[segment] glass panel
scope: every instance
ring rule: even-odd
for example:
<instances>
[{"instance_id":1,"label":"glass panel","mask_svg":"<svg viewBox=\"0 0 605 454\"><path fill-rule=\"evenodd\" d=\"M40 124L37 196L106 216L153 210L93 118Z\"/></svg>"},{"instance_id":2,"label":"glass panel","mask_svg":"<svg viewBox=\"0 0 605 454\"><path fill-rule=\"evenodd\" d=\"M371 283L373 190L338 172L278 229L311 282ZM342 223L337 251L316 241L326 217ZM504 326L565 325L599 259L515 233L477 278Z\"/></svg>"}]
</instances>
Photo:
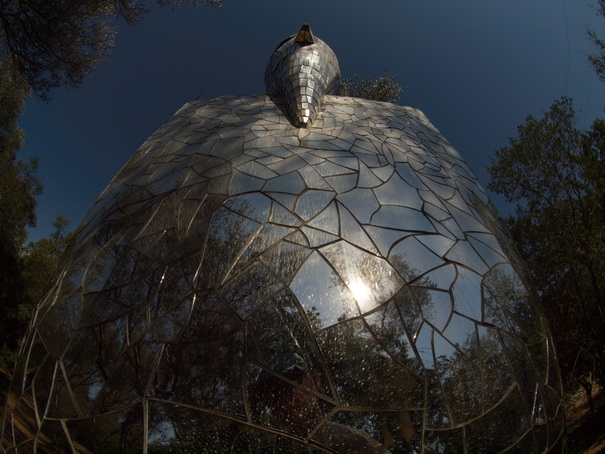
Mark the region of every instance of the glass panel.
<instances>
[{"instance_id":1,"label":"glass panel","mask_svg":"<svg viewBox=\"0 0 605 454\"><path fill-rule=\"evenodd\" d=\"M232 272L237 272L265 251L269 249L285 237L294 231L294 229L271 224L265 224L248 245L240 257Z\"/></svg>"},{"instance_id":2,"label":"glass panel","mask_svg":"<svg viewBox=\"0 0 605 454\"><path fill-rule=\"evenodd\" d=\"M403 230L411 231L434 232L435 230L433 226L425 215L420 211L404 207L394 206L381 206L377 212L372 217L372 224L379 226Z\"/></svg>"},{"instance_id":3,"label":"glass panel","mask_svg":"<svg viewBox=\"0 0 605 454\"><path fill-rule=\"evenodd\" d=\"M306 185L311 189L322 190L331 190L332 188L316 170L312 166L309 166L298 169L298 173L302 176Z\"/></svg>"},{"instance_id":4,"label":"glass panel","mask_svg":"<svg viewBox=\"0 0 605 454\"><path fill-rule=\"evenodd\" d=\"M476 218L462 211L455 207L450 205L448 209L452 214L456 220L458 224L464 231L481 232L489 232L488 228Z\"/></svg>"},{"instance_id":5,"label":"glass panel","mask_svg":"<svg viewBox=\"0 0 605 454\"><path fill-rule=\"evenodd\" d=\"M434 344L437 370L439 374L448 406L455 424L464 423L480 415L484 410L482 399L482 393L483 389L480 368L468 359L464 352L456 348L438 333L435 333Z\"/></svg>"},{"instance_id":6,"label":"glass panel","mask_svg":"<svg viewBox=\"0 0 605 454\"><path fill-rule=\"evenodd\" d=\"M475 239L476 238L469 237L469 241L475 250L483 260L489 267L492 267L499 263L507 261L507 259L502 255L498 253L484 243Z\"/></svg>"},{"instance_id":7,"label":"glass panel","mask_svg":"<svg viewBox=\"0 0 605 454\"><path fill-rule=\"evenodd\" d=\"M316 228L333 234L338 235L340 230L339 221L339 216L338 211L336 208L336 204L333 202L329 205L321 212L307 223L309 225Z\"/></svg>"},{"instance_id":8,"label":"glass panel","mask_svg":"<svg viewBox=\"0 0 605 454\"><path fill-rule=\"evenodd\" d=\"M266 194L275 200L289 211L292 211L297 200L297 196L293 194L289 194L273 192Z\"/></svg>"},{"instance_id":9,"label":"glass panel","mask_svg":"<svg viewBox=\"0 0 605 454\"><path fill-rule=\"evenodd\" d=\"M453 307L450 293L441 291L424 289L422 290L419 289L416 293L421 295L420 299L420 303L425 320L431 323L434 327L442 332L449 321L452 314Z\"/></svg>"},{"instance_id":10,"label":"glass panel","mask_svg":"<svg viewBox=\"0 0 605 454\"><path fill-rule=\"evenodd\" d=\"M424 431L424 443L433 450L438 453L445 453L449 452L456 453L464 453L464 436L463 429L454 429L452 430Z\"/></svg>"},{"instance_id":11,"label":"glass panel","mask_svg":"<svg viewBox=\"0 0 605 454\"><path fill-rule=\"evenodd\" d=\"M443 260L434 254L414 237L408 237L393 246L389 254L389 261L397 270L404 279L408 282L434 268L436 268L444 264Z\"/></svg>"},{"instance_id":12,"label":"glass panel","mask_svg":"<svg viewBox=\"0 0 605 454\"><path fill-rule=\"evenodd\" d=\"M329 389L324 382L324 374L321 356L317 348L313 337L306 324L307 318L304 314L300 312L295 302L295 297L288 291L283 291L277 295L250 317L247 325L248 352L251 358L260 363L265 367L305 387L305 383L299 380L303 375L312 371L314 387L309 389L319 393L329 395ZM308 320L312 328L317 328L315 319Z\"/></svg>"},{"instance_id":13,"label":"glass panel","mask_svg":"<svg viewBox=\"0 0 605 454\"><path fill-rule=\"evenodd\" d=\"M301 229L308 241L304 243L312 248L316 248L324 245L330 243L337 241L339 237L321 230L318 230L304 225ZM290 235L287 239L290 239Z\"/></svg>"},{"instance_id":14,"label":"glass panel","mask_svg":"<svg viewBox=\"0 0 605 454\"><path fill-rule=\"evenodd\" d=\"M332 200L335 196L334 192L328 191L309 190L300 195L297 201L296 207L294 211L304 220L309 220L324 209Z\"/></svg>"},{"instance_id":15,"label":"glass panel","mask_svg":"<svg viewBox=\"0 0 605 454\"><path fill-rule=\"evenodd\" d=\"M326 380L327 375L322 366L322 359L314 340L305 323L305 316L299 312L294 303L294 299L289 293L283 292L251 317L249 324L248 350L251 358L263 364L266 368L258 369L256 373L248 374L248 394L255 420L262 421L266 424L304 436L316 426L324 417L328 409L321 395L330 396L330 386Z\"/></svg>"},{"instance_id":16,"label":"glass panel","mask_svg":"<svg viewBox=\"0 0 605 454\"><path fill-rule=\"evenodd\" d=\"M449 409L446 403L441 383L435 372L428 372L426 375L427 386L426 409L426 428L435 429L450 428L452 425Z\"/></svg>"},{"instance_id":17,"label":"glass panel","mask_svg":"<svg viewBox=\"0 0 605 454\"><path fill-rule=\"evenodd\" d=\"M294 171L303 167L307 165L307 163L297 155L294 155L282 160L269 164L268 167L279 174L284 175L288 174L292 176L296 176L300 179L300 175L295 173Z\"/></svg>"},{"instance_id":18,"label":"glass panel","mask_svg":"<svg viewBox=\"0 0 605 454\"><path fill-rule=\"evenodd\" d=\"M482 282L481 276L465 268L457 266L458 275L452 289L454 300L454 309L461 314L480 322L482 318L481 281Z\"/></svg>"},{"instance_id":19,"label":"glass panel","mask_svg":"<svg viewBox=\"0 0 605 454\"><path fill-rule=\"evenodd\" d=\"M397 175L395 175L381 186L374 188L374 192L377 198L382 205L394 205L403 206L414 209L419 210L422 208L422 201L419 196L417 190L408 184Z\"/></svg>"},{"instance_id":20,"label":"glass panel","mask_svg":"<svg viewBox=\"0 0 605 454\"><path fill-rule=\"evenodd\" d=\"M418 354L425 368L429 370L434 370L435 368L433 349L432 342L434 330L427 323L422 323L418 332L414 340Z\"/></svg>"},{"instance_id":21,"label":"glass panel","mask_svg":"<svg viewBox=\"0 0 605 454\"><path fill-rule=\"evenodd\" d=\"M66 433L66 425L60 421L46 420L43 424L41 430L43 435L37 437L36 448L35 452L38 452L38 450L50 452L76 452L69 438ZM19 446L19 450L13 452L26 452L23 447Z\"/></svg>"},{"instance_id":22,"label":"glass panel","mask_svg":"<svg viewBox=\"0 0 605 454\"><path fill-rule=\"evenodd\" d=\"M239 172L237 170L233 170L229 190L229 194L239 194L249 192L258 191L265 185L266 181L265 179L251 176L245 173ZM215 192L220 192L218 191L212 191Z\"/></svg>"},{"instance_id":23,"label":"glass panel","mask_svg":"<svg viewBox=\"0 0 605 454\"><path fill-rule=\"evenodd\" d=\"M432 252L442 258L444 255L455 243L454 241L448 238L441 235L415 235L416 239L418 240L432 251Z\"/></svg>"},{"instance_id":24,"label":"glass panel","mask_svg":"<svg viewBox=\"0 0 605 454\"><path fill-rule=\"evenodd\" d=\"M63 369L59 362L54 376L52 392L52 397L48 402L48 407L43 416L57 419L62 418L77 418L80 414L79 409L75 401L71 388L64 375Z\"/></svg>"},{"instance_id":25,"label":"glass panel","mask_svg":"<svg viewBox=\"0 0 605 454\"><path fill-rule=\"evenodd\" d=\"M290 288L296 296L308 316L316 320L319 327L326 327L352 316L358 315L358 310L353 297L341 279L317 252L313 252L300 269L291 283Z\"/></svg>"},{"instance_id":26,"label":"glass panel","mask_svg":"<svg viewBox=\"0 0 605 454\"><path fill-rule=\"evenodd\" d=\"M401 318L395 302L390 302L383 306L378 310L366 315L365 318L370 330L387 353L419 376L423 374L421 363L418 360L405 328L405 324ZM423 399L424 386L422 381L418 377L415 379L410 373L410 385L416 380L416 389L418 396L419 406Z\"/></svg>"},{"instance_id":27,"label":"glass panel","mask_svg":"<svg viewBox=\"0 0 605 454\"><path fill-rule=\"evenodd\" d=\"M445 257L449 260L464 265L469 268L482 275L488 271L488 267L477 253L467 241L460 240L448 251Z\"/></svg>"},{"instance_id":28,"label":"glass panel","mask_svg":"<svg viewBox=\"0 0 605 454\"><path fill-rule=\"evenodd\" d=\"M455 313L454 313L443 334L448 341L459 348L465 351L473 346L476 346L476 328L475 323L470 320Z\"/></svg>"},{"instance_id":29,"label":"glass panel","mask_svg":"<svg viewBox=\"0 0 605 454\"><path fill-rule=\"evenodd\" d=\"M372 191L368 189L357 188L343 194L339 194L337 198L356 218L361 224L368 224L372 216L379 208L379 204Z\"/></svg>"},{"instance_id":30,"label":"glass panel","mask_svg":"<svg viewBox=\"0 0 605 454\"><path fill-rule=\"evenodd\" d=\"M340 241L324 247L319 250L329 262L346 285L356 300L362 313L368 312L389 299L403 286L404 282L386 260L375 256L355 247L344 241Z\"/></svg>"},{"instance_id":31,"label":"glass panel","mask_svg":"<svg viewBox=\"0 0 605 454\"><path fill-rule=\"evenodd\" d=\"M102 332L107 338L99 336L100 330L89 330L77 332L72 342L72 346L63 359L64 368L74 395L80 409L85 416L89 414L99 393L104 386L120 352L125 345L125 341L122 337L120 332L114 328L113 324L108 324ZM122 331L126 330L122 326Z\"/></svg>"},{"instance_id":32,"label":"glass panel","mask_svg":"<svg viewBox=\"0 0 605 454\"><path fill-rule=\"evenodd\" d=\"M369 234L372 240L377 246L379 248L381 255L387 257L389 254L391 246L398 241L403 238L410 235L410 233L401 231L399 230L377 227L369 225L364 226L365 231Z\"/></svg>"},{"instance_id":33,"label":"glass panel","mask_svg":"<svg viewBox=\"0 0 605 454\"><path fill-rule=\"evenodd\" d=\"M245 417L242 385L243 381L244 365L244 359L242 354L245 350L242 331L222 337L220 341L200 343L184 343L166 346L162 360L157 369L157 373L150 392L154 397L174 402L185 402L189 405L239 417Z\"/></svg>"},{"instance_id":34,"label":"glass panel","mask_svg":"<svg viewBox=\"0 0 605 454\"><path fill-rule=\"evenodd\" d=\"M492 324L514 335L523 337L523 332L522 328L519 324L519 321L502 306L493 296L490 291L484 287L483 302L483 321L487 323Z\"/></svg>"},{"instance_id":35,"label":"glass panel","mask_svg":"<svg viewBox=\"0 0 605 454\"><path fill-rule=\"evenodd\" d=\"M335 176L326 176L325 179L334 191L338 193L343 193L349 191L357 186L358 176L355 172L354 174L347 174Z\"/></svg>"},{"instance_id":36,"label":"glass panel","mask_svg":"<svg viewBox=\"0 0 605 454\"><path fill-rule=\"evenodd\" d=\"M323 177L339 175L351 173L351 169L349 169L328 161L322 163L314 166L315 170Z\"/></svg>"},{"instance_id":37,"label":"glass panel","mask_svg":"<svg viewBox=\"0 0 605 454\"><path fill-rule=\"evenodd\" d=\"M419 179L423 182L425 186L433 192L438 195L441 200L447 200L455 195L456 189L449 185L445 184L445 181L438 182L434 181L434 177L432 178L428 178L421 174L418 174Z\"/></svg>"},{"instance_id":38,"label":"glass panel","mask_svg":"<svg viewBox=\"0 0 605 454\"><path fill-rule=\"evenodd\" d=\"M225 285L218 290L230 306L241 318L246 318L250 312L262 304L270 296L283 286L283 283L276 278L264 264L256 262L247 268L225 284Z\"/></svg>"},{"instance_id":39,"label":"glass panel","mask_svg":"<svg viewBox=\"0 0 605 454\"><path fill-rule=\"evenodd\" d=\"M530 428L526 415L521 397L515 388L513 389L506 399L495 408L488 413L477 420L469 424L465 429L468 452L501 452L518 442Z\"/></svg>"},{"instance_id":40,"label":"glass panel","mask_svg":"<svg viewBox=\"0 0 605 454\"><path fill-rule=\"evenodd\" d=\"M382 184L382 181L374 175L374 174L360 159L359 163L359 167L358 182L357 186L360 188L372 188Z\"/></svg>"},{"instance_id":41,"label":"glass panel","mask_svg":"<svg viewBox=\"0 0 605 454\"><path fill-rule=\"evenodd\" d=\"M199 294L195 296L193 308L187 328L183 332L183 342L197 342L206 341L221 337L242 327L241 322L226 303L220 298L216 292L212 292L208 294Z\"/></svg>"},{"instance_id":42,"label":"glass panel","mask_svg":"<svg viewBox=\"0 0 605 454\"><path fill-rule=\"evenodd\" d=\"M415 170L405 163L397 163L395 166L398 175L407 183L413 187L419 189L427 189L426 185L418 178L418 175Z\"/></svg>"},{"instance_id":43,"label":"glass panel","mask_svg":"<svg viewBox=\"0 0 605 454\"><path fill-rule=\"evenodd\" d=\"M269 168L255 161L249 161L245 163L237 166L237 170L248 175L260 178L267 179L273 178L279 175Z\"/></svg>"},{"instance_id":44,"label":"glass panel","mask_svg":"<svg viewBox=\"0 0 605 454\"><path fill-rule=\"evenodd\" d=\"M381 453L385 452L406 453L419 452L421 436L420 428L422 424L422 412L348 412L338 412L327 421L313 434L311 438L334 452L367 453Z\"/></svg>"},{"instance_id":45,"label":"glass panel","mask_svg":"<svg viewBox=\"0 0 605 454\"><path fill-rule=\"evenodd\" d=\"M391 178L393 174L395 169L390 165L384 165L385 164L387 163L383 162L383 165L382 167L378 167L374 168L371 169L374 174L381 180L385 182Z\"/></svg>"},{"instance_id":46,"label":"glass panel","mask_svg":"<svg viewBox=\"0 0 605 454\"><path fill-rule=\"evenodd\" d=\"M81 301L81 293L76 293L65 299L54 304L48 311L38 327L38 331L45 346L56 358L60 358L67 347L76 328L80 311Z\"/></svg>"},{"instance_id":47,"label":"glass panel","mask_svg":"<svg viewBox=\"0 0 605 454\"><path fill-rule=\"evenodd\" d=\"M408 286L404 286L394 297L394 301L405 324L409 336L415 339L419 328L423 320L423 318L421 310L417 300L423 295L416 295L417 290Z\"/></svg>"},{"instance_id":48,"label":"glass panel","mask_svg":"<svg viewBox=\"0 0 605 454\"><path fill-rule=\"evenodd\" d=\"M309 241L305 235L303 234L301 230L295 230L295 231L286 237L285 240L291 242L298 244L305 247L309 247Z\"/></svg>"},{"instance_id":49,"label":"glass panel","mask_svg":"<svg viewBox=\"0 0 605 454\"><path fill-rule=\"evenodd\" d=\"M267 182L263 189L266 192L281 192L295 194L299 194L306 189L305 183L298 172L293 172L271 179Z\"/></svg>"},{"instance_id":50,"label":"glass panel","mask_svg":"<svg viewBox=\"0 0 605 454\"><path fill-rule=\"evenodd\" d=\"M335 157L330 157L329 160L340 166L346 167L353 170L358 170L359 166L359 161L356 157L339 155ZM346 141L344 144L346 150Z\"/></svg>"},{"instance_id":51,"label":"glass panel","mask_svg":"<svg viewBox=\"0 0 605 454\"><path fill-rule=\"evenodd\" d=\"M348 210L339 203L339 208L340 224L341 230L340 234L343 239L374 254L378 254L378 251L370 239L365 231Z\"/></svg>"},{"instance_id":52,"label":"glass panel","mask_svg":"<svg viewBox=\"0 0 605 454\"><path fill-rule=\"evenodd\" d=\"M505 255L499 242L495 235L491 233L482 233L474 232L468 234L469 238L473 238L478 240L485 244L499 254L505 257Z\"/></svg>"},{"instance_id":53,"label":"glass panel","mask_svg":"<svg viewBox=\"0 0 605 454\"><path fill-rule=\"evenodd\" d=\"M236 214L229 210L222 208L215 213L212 219L204 257L199 273L201 284L206 287L212 287L221 281L229 271L251 236L259 229L259 224L241 216Z\"/></svg>"},{"instance_id":54,"label":"glass panel","mask_svg":"<svg viewBox=\"0 0 605 454\"><path fill-rule=\"evenodd\" d=\"M448 212L429 203L425 203L423 206L423 210L428 216L437 221L441 222L451 217L451 214Z\"/></svg>"},{"instance_id":55,"label":"glass panel","mask_svg":"<svg viewBox=\"0 0 605 454\"><path fill-rule=\"evenodd\" d=\"M514 383L514 378L510 369L510 365L507 360L505 352L496 329L490 327L478 326L480 356L483 379L483 387L484 405L486 409L491 408L501 400Z\"/></svg>"},{"instance_id":56,"label":"glass panel","mask_svg":"<svg viewBox=\"0 0 605 454\"><path fill-rule=\"evenodd\" d=\"M443 290L449 290L455 279L457 275L457 268L453 265L449 264L438 268L423 276L421 283L426 286L435 288Z\"/></svg>"},{"instance_id":57,"label":"glass panel","mask_svg":"<svg viewBox=\"0 0 605 454\"><path fill-rule=\"evenodd\" d=\"M181 339L181 334L188 320L192 307L192 298L186 300L175 308L153 322L149 330L143 338L145 341L158 342L174 342Z\"/></svg>"},{"instance_id":58,"label":"glass panel","mask_svg":"<svg viewBox=\"0 0 605 454\"><path fill-rule=\"evenodd\" d=\"M461 230L459 225L451 218L446 220L440 221L440 223L436 225L438 232L445 236L449 238L453 238L463 240L465 239L465 233Z\"/></svg>"},{"instance_id":59,"label":"glass panel","mask_svg":"<svg viewBox=\"0 0 605 454\"><path fill-rule=\"evenodd\" d=\"M278 203L274 203L272 209L270 221L275 224L279 224L288 226L297 227L302 224L302 220L296 216L289 210L280 204Z\"/></svg>"},{"instance_id":60,"label":"glass panel","mask_svg":"<svg viewBox=\"0 0 605 454\"><path fill-rule=\"evenodd\" d=\"M120 354L116 360L116 365L111 371L105 384L96 397L94 412L98 414L120 410L127 408L134 404L141 402L146 394L156 366L162 357L163 345L140 342Z\"/></svg>"},{"instance_id":61,"label":"glass panel","mask_svg":"<svg viewBox=\"0 0 605 454\"><path fill-rule=\"evenodd\" d=\"M122 247L110 248L112 247L99 250L97 254L92 260L86 269L82 284L84 294L85 293L99 291L104 287L106 281L111 274L123 249Z\"/></svg>"},{"instance_id":62,"label":"glass panel","mask_svg":"<svg viewBox=\"0 0 605 454\"><path fill-rule=\"evenodd\" d=\"M311 254L311 251L298 245L287 242L281 242L275 246L262 254L261 259L277 274L286 282L290 280L294 272L299 269L299 268L307 257Z\"/></svg>"},{"instance_id":63,"label":"glass panel","mask_svg":"<svg viewBox=\"0 0 605 454\"><path fill-rule=\"evenodd\" d=\"M72 441L80 446L84 446L91 452L100 453L115 450L123 450L127 452L142 452L145 441L143 437L144 431L143 405L136 405L125 410L84 419L77 419L66 422Z\"/></svg>"},{"instance_id":64,"label":"glass panel","mask_svg":"<svg viewBox=\"0 0 605 454\"><path fill-rule=\"evenodd\" d=\"M368 330L361 319L353 319L321 331L316 335L319 347L325 358L335 384L340 400L347 405L370 407L385 409L403 409L417 406L419 396L416 377L387 354Z\"/></svg>"},{"instance_id":65,"label":"glass panel","mask_svg":"<svg viewBox=\"0 0 605 454\"><path fill-rule=\"evenodd\" d=\"M224 206L237 213L259 223L263 223L268 220L271 206L271 199L263 194L257 193L252 193L229 198L224 202Z\"/></svg>"}]
</instances>

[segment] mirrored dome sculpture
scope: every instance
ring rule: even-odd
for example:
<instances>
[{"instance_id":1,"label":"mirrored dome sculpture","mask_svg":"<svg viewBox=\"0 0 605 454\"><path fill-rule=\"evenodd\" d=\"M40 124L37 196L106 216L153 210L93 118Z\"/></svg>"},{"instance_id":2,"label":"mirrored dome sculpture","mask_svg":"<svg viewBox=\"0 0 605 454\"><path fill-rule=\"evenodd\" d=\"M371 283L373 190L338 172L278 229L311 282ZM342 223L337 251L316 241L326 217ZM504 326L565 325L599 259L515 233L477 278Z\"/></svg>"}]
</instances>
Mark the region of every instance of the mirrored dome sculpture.
<instances>
[{"instance_id":1,"label":"mirrored dome sculpture","mask_svg":"<svg viewBox=\"0 0 605 454\"><path fill-rule=\"evenodd\" d=\"M188 103L147 140L110 183L83 222L56 275L52 288L37 309L17 366L4 423L5 452L121 452L446 453L547 452L558 440L562 427L561 390L555 355L543 319L536 311L521 265L488 206L488 198L462 158L419 110L388 103L336 96L340 72L335 55L306 27L280 45L270 59L266 76L268 95L225 97ZM17 411L31 413L28 431L13 421Z\"/></svg>"}]
</instances>

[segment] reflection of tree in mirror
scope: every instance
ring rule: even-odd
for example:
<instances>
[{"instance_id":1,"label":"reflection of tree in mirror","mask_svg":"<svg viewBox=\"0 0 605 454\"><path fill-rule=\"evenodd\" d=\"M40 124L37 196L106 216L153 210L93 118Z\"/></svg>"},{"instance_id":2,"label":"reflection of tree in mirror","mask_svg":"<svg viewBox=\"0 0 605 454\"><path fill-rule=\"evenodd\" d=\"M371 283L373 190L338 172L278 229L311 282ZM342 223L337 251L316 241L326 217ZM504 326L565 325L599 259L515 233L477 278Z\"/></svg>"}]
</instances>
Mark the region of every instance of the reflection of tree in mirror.
<instances>
[{"instance_id":1,"label":"reflection of tree in mirror","mask_svg":"<svg viewBox=\"0 0 605 454\"><path fill-rule=\"evenodd\" d=\"M364 431L385 446L389 445L394 452L415 452L416 447L414 440L419 440L418 428L422 426L421 418L412 422L414 412L404 410L423 407L425 389L422 368L414 352L411 340L413 335L407 327L408 323L416 324L423 319L423 307L430 311L431 297L427 290L435 286L428 278L417 278L412 286L405 285L364 315L351 318L351 314L343 313L338 319L338 324L317 332L318 343L326 358L339 397L344 404L375 410L364 412L342 412L337 420L347 425ZM373 291L390 279L383 266L372 266L370 261L356 262L349 255L329 255L335 269L348 271ZM419 274L410 263L396 255L390 260L392 273L399 273L395 281L401 285ZM332 279L332 284L339 287L341 293L353 290L343 283L352 281L343 275L342 279ZM371 297L377 300L385 294L382 289ZM311 320L315 320L317 314L307 312ZM384 413L387 408L392 412Z\"/></svg>"}]
</instances>

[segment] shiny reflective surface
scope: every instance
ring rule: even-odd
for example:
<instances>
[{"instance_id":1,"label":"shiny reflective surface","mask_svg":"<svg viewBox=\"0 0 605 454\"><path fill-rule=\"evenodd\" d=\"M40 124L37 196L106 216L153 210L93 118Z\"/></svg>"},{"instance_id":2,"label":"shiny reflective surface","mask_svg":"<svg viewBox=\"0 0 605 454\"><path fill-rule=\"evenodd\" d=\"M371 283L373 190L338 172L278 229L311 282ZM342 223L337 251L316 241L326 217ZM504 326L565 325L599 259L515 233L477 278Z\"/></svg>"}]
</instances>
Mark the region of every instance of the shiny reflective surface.
<instances>
[{"instance_id":1,"label":"shiny reflective surface","mask_svg":"<svg viewBox=\"0 0 605 454\"><path fill-rule=\"evenodd\" d=\"M294 126L306 128L311 126L320 110L323 96L337 94L340 86L340 73L338 61L332 50L321 40L314 36L309 26L305 23L297 35L290 36L280 44L272 55L268 63L265 78L265 82L267 93L278 102L285 102L285 112Z\"/></svg>"},{"instance_id":2,"label":"shiny reflective surface","mask_svg":"<svg viewBox=\"0 0 605 454\"><path fill-rule=\"evenodd\" d=\"M241 96L187 104L149 139L111 182L87 216L61 265L53 286L37 310L12 385L13 405L25 406L32 396L34 431L27 436L5 420L5 450L53 447L57 452L87 449L92 452L451 452L545 452L558 440L562 428L561 389L554 353L544 323L535 310L523 280L522 269L487 206L487 198L461 157L417 109L366 100L324 96L315 121L307 128L296 128L269 96Z\"/></svg>"}]
</instances>

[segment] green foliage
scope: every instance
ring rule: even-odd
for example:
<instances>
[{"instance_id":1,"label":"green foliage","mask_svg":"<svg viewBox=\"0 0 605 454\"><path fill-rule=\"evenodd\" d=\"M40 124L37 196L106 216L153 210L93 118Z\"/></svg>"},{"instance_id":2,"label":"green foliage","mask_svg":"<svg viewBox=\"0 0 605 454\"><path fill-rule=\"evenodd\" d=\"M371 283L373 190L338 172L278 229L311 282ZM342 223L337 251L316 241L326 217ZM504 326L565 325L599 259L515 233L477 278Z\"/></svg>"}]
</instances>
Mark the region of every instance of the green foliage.
<instances>
[{"instance_id":1,"label":"green foliage","mask_svg":"<svg viewBox=\"0 0 605 454\"><path fill-rule=\"evenodd\" d=\"M541 119L528 115L525 124L518 127L518 138L511 138L508 146L497 150L488 169L491 177L490 189L505 196L508 201L517 202L515 215L506 220L512 237L528 265L533 282L541 297L542 308L550 324L558 350L559 360L566 385L574 387L576 382L582 384L591 375L605 385L605 306L604 298L605 280L605 165L604 161L605 125L602 120L596 120L589 131L580 131L574 127L574 111L571 99L563 98L554 103Z\"/></svg>"},{"instance_id":2,"label":"green foliage","mask_svg":"<svg viewBox=\"0 0 605 454\"><path fill-rule=\"evenodd\" d=\"M175 6L186 2L197 4L198 0L150 0L146 2L135 0L0 0L0 58L10 57L12 63L25 82L38 94L46 99L51 89L62 85L77 86L89 72L108 56L114 44L116 19L121 19L130 24L138 23L147 13L144 3L157 4L161 6ZM203 4L221 5L222 0L204 0Z\"/></svg>"},{"instance_id":3,"label":"green foliage","mask_svg":"<svg viewBox=\"0 0 605 454\"><path fill-rule=\"evenodd\" d=\"M27 95L26 89L18 81L9 63L5 60L0 60L0 273L0 365L6 365L11 361L17 346L17 340L23 328L17 319L17 306L25 291L25 286L21 274L20 250L27 234L27 227L35 224L35 196L41 192L41 184L36 174L36 160L22 161L17 159L17 152L23 140L23 135L17 124Z\"/></svg>"},{"instance_id":4,"label":"green foliage","mask_svg":"<svg viewBox=\"0 0 605 454\"><path fill-rule=\"evenodd\" d=\"M17 153L22 143L23 135L17 124L27 96L27 89L15 73L8 60L0 60L0 259L0 366L10 368L15 359L19 341L24 332L31 314L31 309L43 291L48 275L55 267L59 252L64 248L66 220L59 218L55 225L57 231L47 240L42 240L23 250L23 246L27 236L27 228L35 225L36 217L36 196L42 192L41 180L36 176L37 164L35 158L25 161L17 159Z\"/></svg>"},{"instance_id":5,"label":"green foliage","mask_svg":"<svg viewBox=\"0 0 605 454\"><path fill-rule=\"evenodd\" d=\"M74 232L66 233L66 229L69 223L65 217L58 215L53 225L55 231L47 238L40 239L36 242L30 242L25 248L21 258L22 264L22 275L25 285L26 298L19 306L19 313L18 315L21 320L28 321L33 313L34 306L41 300L45 293L63 252L73 237Z\"/></svg>"},{"instance_id":6,"label":"green foliage","mask_svg":"<svg viewBox=\"0 0 605 454\"><path fill-rule=\"evenodd\" d=\"M592 65L597 75L602 82L605 82L605 40L599 37L594 30L588 29L587 34L589 39L596 48L596 52L588 56L589 61ZM605 0L598 0L597 14L605 18Z\"/></svg>"},{"instance_id":7,"label":"green foliage","mask_svg":"<svg viewBox=\"0 0 605 454\"><path fill-rule=\"evenodd\" d=\"M23 142L23 133L17 125L30 89L47 100L50 89L63 85L77 86L90 71L109 54L114 42L116 20L122 19L129 24L140 22L147 12L145 4L172 7L185 3L221 6L223 0L149 0L145 2L134 0L0 0L0 366L10 367L15 357L18 345L34 306L41 297L69 237L65 234L66 220L60 217L55 224L56 231L51 237L23 247L27 236L27 228L36 225L36 196L42 192L42 183L36 175L37 159L17 160L17 153Z\"/></svg>"},{"instance_id":8,"label":"green foliage","mask_svg":"<svg viewBox=\"0 0 605 454\"><path fill-rule=\"evenodd\" d=\"M386 73L384 75L374 79L368 78L360 78L356 75L350 78L342 78L339 95L386 102L396 102L403 90L402 86L396 82L395 78Z\"/></svg>"}]
</instances>

